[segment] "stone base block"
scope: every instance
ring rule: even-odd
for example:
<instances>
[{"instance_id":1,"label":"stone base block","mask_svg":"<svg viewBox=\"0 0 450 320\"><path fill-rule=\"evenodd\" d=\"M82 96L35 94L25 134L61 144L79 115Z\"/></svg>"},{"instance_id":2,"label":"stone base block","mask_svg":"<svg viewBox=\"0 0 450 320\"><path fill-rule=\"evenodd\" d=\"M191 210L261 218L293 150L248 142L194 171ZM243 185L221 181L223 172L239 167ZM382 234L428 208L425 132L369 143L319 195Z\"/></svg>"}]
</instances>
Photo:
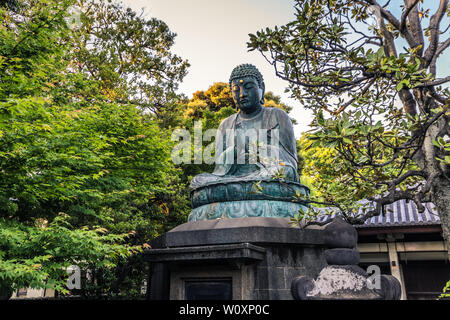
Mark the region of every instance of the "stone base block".
<instances>
[{"instance_id":1,"label":"stone base block","mask_svg":"<svg viewBox=\"0 0 450 320\"><path fill-rule=\"evenodd\" d=\"M290 289L292 281L299 275L315 277L326 264L324 256L323 233L318 226L301 230L289 224L289 218L259 218L246 218L211 220L186 223L167 233L152 243L153 249L146 251L146 258L151 267L150 292L150 299L207 299L266 300L293 299Z\"/></svg>"}]
</instances>

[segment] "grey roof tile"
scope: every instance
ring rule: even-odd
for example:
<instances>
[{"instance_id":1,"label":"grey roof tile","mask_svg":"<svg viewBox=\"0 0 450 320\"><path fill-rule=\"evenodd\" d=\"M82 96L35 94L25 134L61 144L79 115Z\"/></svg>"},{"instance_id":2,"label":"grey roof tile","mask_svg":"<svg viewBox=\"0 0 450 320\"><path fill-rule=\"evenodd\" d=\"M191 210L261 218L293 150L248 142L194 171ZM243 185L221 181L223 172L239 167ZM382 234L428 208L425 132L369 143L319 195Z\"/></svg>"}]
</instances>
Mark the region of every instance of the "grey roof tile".
<instances>
[{"instance_id":1,"label":"grey roof tile","mask_svg":"<svg viewBox=\"0 0 450 320\"><path fill-rule=\"evenodd\" d=\"M356 226L359 228L381 227L400 226L409 226L432 225L440 225L440 218L433 203L424 203L425 211L421 213L417 210L415 203L411 201L399 200L390 205L386 206L385 214L384 214L367 219L363 225ZM336 211L330 215L325 214L325 208L313 208L318 213L317 220L323 222L333 218L336 216ZM357 214L362 214L362 208Z\"/></svg>"}]
</instances>

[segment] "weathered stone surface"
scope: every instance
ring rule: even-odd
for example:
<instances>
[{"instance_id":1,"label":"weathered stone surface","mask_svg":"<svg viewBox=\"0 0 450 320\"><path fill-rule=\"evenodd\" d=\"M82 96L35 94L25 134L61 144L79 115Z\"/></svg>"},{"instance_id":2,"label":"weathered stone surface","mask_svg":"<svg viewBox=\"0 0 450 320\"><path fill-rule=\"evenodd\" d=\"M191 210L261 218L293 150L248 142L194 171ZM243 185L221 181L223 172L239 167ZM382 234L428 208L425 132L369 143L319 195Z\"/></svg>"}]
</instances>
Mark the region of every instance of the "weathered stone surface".
<instances>
[{"instance_id":1,"label":"weathered stone surface","mask_svg":"<svg viewBox=\"0 0 450 320\"><path fill-rule=\"evenodd\" d=\"M294 280L291 289L292 293L296 299L309 300L345 300L349 299L354 300L375 300L383 298L374 290L372 290L367 287L367 277L361 272L355 272L353 269L357 266L352 266L352 268L337 266L328 266L322 270L315 281L308 277L301 277Z\"/></svg>"},{"instance_id":2,"label":"weathered stone surface","mask_svg":"<svg viewBox=\"0 0 450 320\"><path fill-rule=\"evenodd\" d=\"M167 233L151 242L153 248L175 247L223 244L242 243L290 244L313 245L323 246L324 242L324 232L319 228L312 228L300 229L289 224L290 218L274 218L254 217L252 218L221 219L211 220L207 220L185 223L173 229Z\"/></svg>"},{"instance_id":3,"label":"weathered stone surface","mask_svg":"<svg viewBox=\"0 0 450 320\"><path fill-rule=\"evenodd\" d=\"M184 231L196 231L210 229L233 229L241 227L262 227L285 228L291 228L298 229L289 224L290 219L286 218L276 218L270 219L258 217L256 218L225 219L219 219L208 221L204 221L190 222L182 224L172 229L169 233Z\"/></svg>"},{"instance_id":4,"label":"weathered stone surface","mask_svg":"<svg viewBox=\"0 0 450 320\"><path fill-rule=\"evenodd\" d=\"M314 281L311 277L305 276L300 276L293 279L291 286L291 293L295 300L308 300L307 292L313 290L314 286Z\"/></svg>"},{"instance_id":5,"label":"weathered stone surface","mask_svg":"<svg viewBox=\"0 0 450 320\"><path fill-rule=\"evenodd\" d=\"M293 300L292 295L289 289L273 290L275 289L262 289L260 290L256 290L255 293L255 300Z\"/></svg>"},{"instance_id":6,"label":"weathered stone surface","mask_svg":"<svg viewBox=\"0 0 450 320\"><path fill-rule=\"evenodd\" d=\"M291 290L293 297L298 300L382 300L399 300L401 296L401 287L399 282L395 277L387 275L381 275L380 282L380 288L372 288L368 286L368 274L361 268L355 265L348 265L342 266L335 265L324 268L316 279L306 276L301 276L296 278L292 281Z\"/></svg>"},{"instance_id":7,"label":"weathered stone surface","mask_svg":"<svg viewBox=\"0 0 450 320\"><path fill-rule=\"evenodd\" d=\"M294 298L302 300L344 300L348 299L353 300L357 300L361 299L365 300L398 299L397 292L397 284L390 278L384 278L382 288L375 290L368 285L368 276L366 272L357 265L360 259L359 251L356 249L357 237L357 233L355 228L344 221L339 216L330 223L325 226L324 233L324 243L332 249L324 250L324 256L329 265L321 270L317 278L310 277L304 274L299 277L293 279L291 286L291 291Z\"/></svg>"},{"instance_id":8,"label":"weathered stone surface","mask_svg":"<svg viewBox=\"0 0 450 320\"><path fill-rule=\"evenodd\" d=\"M400 300L402 292L401 291L401 285L397 278L393 276L389 275L381 275L380 279L381 285L381 289L378 291L384 300Z\"/></svg>"},{"instance_id":9,"label":"weathered stone surface","mask_svg":"<svg viewBox=\"0 0 450 320\"><path fill-rule=\"evenodd\" d=\"M265 281L266 285L262 287L259 288L262 289L286 289L285 286L285 279L284 268L282 267L268 267L266 268L258 268L258 278L260 278L262 282L259 283L263 285ZM265 280L266 277L267 281L267 283Z\"/></svg>"},{"instance_id":10,"label":"weathered stone surface","mask_svg":"<svg viewBox=\"0 0 450 320\"><path fill-rule=\"evenodd\" d=\"M357 237L358 237L356 229L351 225L346 222L338 216L333 221L328 224L325 228L324 240L326 245L331 248L352 248L356 247L357 243Z\"/></svg>"},{"instance_id":11,"label":"weathered stone surface","mask_svg":"<svg viewBox=\"0 0 450 320\"><path fill-rule=\"evenodd\" d=\"M175 262L204 261L230 260L237 261L241 261L264 260L266 249L264 248L247 243L241 243L239 244L202 246L156 249L150 250L146 253L145 258L147 261L156 262L162 262L166 261Z\"/></svg>"},{"instance_id":12,"label":"weathered stone surface","mask_svg":"<svg viewBox=\"0 0 450 320\"><path fill-rule=\"evenodd\" d=\"M169 288L170 284L170 277L169 270L167 265L163 263L151 263L151 270L152 275L151 280L151 285L147 293L148 298L152 300L168 300L170 296L170 292Z\"/></svg>"},{"instance_id":13,"label":"weathered stone surface","mask_svg":"<svg viewBox=\"0 0 450 320\"><path fill-rule=\"evenodd\" d=\"M290 268L288 267L284 269L285 288L288 289L290 289L293 280L298 277L299 274L307 275L306 269L296 268Z\"/></svg>"},{"instance_id":14,"label":"weathered stone surface","mask_svg":"<svg viewBox=\"0 0 450 320\"><path fill-rule=\"evenodd\" d=\"M326 261L330 265L356 265L359 263L360 259L360 254L358 250L357 249L341 248L337 248L333 249L329 249L324 251Z\"/></svg>"},{"instance_id":15,"label":"weathered stone surface","mask_svg":"<svg viewBox=\"0 0 450 320\"><path fill-rule=\"evenodd\" d=\"M272 300L292 300L293 298L290 290L288 289L283 289L279 290L269 290L269 299Z\"/></svg>"},{"instance_id":16,"label":"weathered stone surface","mask_svg":"<svg viewBox=\"0 0 450 320\"><path fill-rule=\"evenodd\" d=\"M293 299L290 289L291 281L299 275L317 276L322 268L327 266L323 252L326 249L323 244L323 228L316 227L303 229L289 225L289 219L277 218L244 218L240 219L207 220L187 223L179 226L151 244L153 249L149 250L145 253L151 265L163 263L170 274L171 290L170 297L176 299L183 299L183 279L214 278L232 278L234 299ZM153 275L151 283L162 287L162 282L154 278L161 274L157 272ZM153 288L153 292L157 292L158 288Z\"/></svg>"}]
</instances>

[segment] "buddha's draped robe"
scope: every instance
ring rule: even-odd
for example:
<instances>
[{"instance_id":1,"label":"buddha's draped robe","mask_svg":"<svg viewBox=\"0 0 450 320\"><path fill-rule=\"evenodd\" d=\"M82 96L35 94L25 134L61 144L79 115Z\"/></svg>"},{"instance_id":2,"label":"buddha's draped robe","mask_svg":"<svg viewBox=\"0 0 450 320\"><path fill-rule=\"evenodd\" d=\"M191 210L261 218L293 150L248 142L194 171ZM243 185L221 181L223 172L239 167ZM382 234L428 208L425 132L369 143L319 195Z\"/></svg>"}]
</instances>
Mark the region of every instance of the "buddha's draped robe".
<instances>
[{"instance_id":1,"label":"buddha's draped robe","mask_svg":"<svg viewBox=\"0 0 450 320\"><path fill-rule=\"evenodd\" d=\"M191 189L196 189L210 184L253 180L270 180L281 168L287 181L299 182L299 177L297 171L297 163L296 142L291 121L286 112L277 108L263 107L260 113L250 119L245 119L238 113L232 115L221 122L217 131L215 143L215 168L212 174L208 173L199 174L191 180ZM244 133L257 133L259 146L252 145L252 140L245 137ZM255 151L259 148L263 153L256 157Z\"/></svg>"}]
</instances>

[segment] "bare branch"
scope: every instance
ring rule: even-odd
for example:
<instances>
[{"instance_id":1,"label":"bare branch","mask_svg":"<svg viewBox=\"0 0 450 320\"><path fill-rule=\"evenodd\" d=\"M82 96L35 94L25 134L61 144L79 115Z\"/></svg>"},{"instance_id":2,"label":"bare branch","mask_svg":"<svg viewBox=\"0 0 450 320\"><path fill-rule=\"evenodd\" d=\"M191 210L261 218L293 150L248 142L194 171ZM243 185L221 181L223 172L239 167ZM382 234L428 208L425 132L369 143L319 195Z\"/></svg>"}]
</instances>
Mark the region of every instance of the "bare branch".
<instances>
[{"instance_id":1,"label":"bare branch","mask_svg":"<svg viewBox=\"0 0 450 320\"><path fill-rule=\"evenodd\" d=\"M379 17L378 22L384 39L385 47L385 55L388 56L397 56L397 51L395 45L394 38L392 34L386 27L384 21L381 17Z\"/></svg>"},{"instance_id":2,"label":"bare branch","mask_svg":"<svg viewBox=\"0 0 450 320\"><path fill-rule=\"evenodd\" d=\"M394 26L405 38L410 46L414 48L418 45L412 36L407 28L401 32L400 27L400 21L389 11L380 6L376 0L361 0L357 2L364 4L364 5L368 4L373 5L379 8L381 16Z\"/></svg>"},{"instance_id":3,"label":"bare branch","mask_svg":"<svg viewBox=\"0 0 450 320\"><path fill-rule=\"evenodd\" d=\"M425 52L424 57L426 64L424 64L428 67L437 51L439 38L439 26L442 19L447 9L448 4L448 0L441 0L439 7L436 12L431 18L429 27L430 33L430 44Z\"/></svg>"},{"instance_id":4,"label":"bare branch","mask_svg":"<svg viewBox=\"0 0 450 320\"><path fill-rule=\"evenodd\" d=\"M414 170L412 170L407 172L401 176L391 181L385 182L385 184L388 184L392 186L396 186L403 182L405 180L410 177L417 176L425 177L425 173L422 171Z\"/></svg>"},{"instance_id":5,"label":"bare branch","mask_svg":"<svg viewBox=\"0 0 450 320\"><path fill-rule=\"evenodd\" d=\"M356 34L360 34L363 38L367 39L366 42L367 43L376 44L374 45L382 46L382 38L379 36L373 36L367 35L361 31L355 28L352 23L348 15L346 15L343 17L347 20L346 24L350 26L350 27ZM371 40L374 39L381 41L378 43Z\"/></svg>"},{"instance_id":6,"label":"bare branch","mask_svg":"<svg viewBox=\"0 0 450 320\"><path fill-rule=\"evenodd\" d=\"M413 0L413 2L409 4L405 11L403 12L401 17L400 28L399 28L401 32L405 32L404 31L406 27L406 21L408 16L413 8L416 7L416 6L420 0Z\"/></svg>"},{"instance_id":7,"label":"bare branch","mask_svg":"<svg viewBox=\"0 0 450 320\"><path fill-rule=\"evenodd\" d=\"M449 104L449 98L446 98L440 95L435 91L434 87L430 87L429 90L430 95L437 101L443 104Z\"/></svg>"},{"instance_id":8,"label":"bare branch","mask_svg":"<svg viewBox=\"0 0 450 320\"><path fill-rule=\"evenodd\" d=\"M439 56L444 50L450 46L450 38L449 38L441 44L437 49L436 51L436 55L434 56Z\"/></svg>"},{"instance_id":9,"label":"bare branch","mask_svg":"<svg viewBox=\"0 0 450 320\"><path fill-rule=\"evenodd\" d=\"M441 34L445 34L450 28L450 24L448 25L447 26L441 33Z\"/></svg>"},{"instance_id":10,"label":"bare branch","mask_svg":"<svg viewBox=\"0 0 450 320\"><path fill-rule=\"evenodd\" d=\"M418 1L409 0L409 6L407 10L402 14L401 29L404 29L406 26L406 19L408 16L409 24L409 30L414 38L418 46L422 46L418 52L419 56L422 56L423 50L424 40L422 27L420 21L418 10ZM405 3L408 3L408 0L405 0Z\"/></svg>"},{"instance_id":11,"label":"bare branch","mask_svg":"<svg viewBox=\"0 0 450 320\"><path fill-rule=\"evenodd\" d=\"M416 105L416 101L415 101L413 96L409 90L404 88L399 91L399 96L404 106L404 109L407 114L414 116L417 114Z\"/></svg>"},{"instance_id":12,"label":"bare branch","mask_svg":"<svg viewBox=\"0 0 450 320\"><path fill-rule=\"evenodd\" d=\"M331 114L337 115L343 111L357 99L355 98L353 98L351 99L340 107L337 111L336 111ZM376 78L372 78L361 91L359 95L357 96L359 97L363 96L367 91L373 84L376 80Z\"/></svg>"},{"instance_id":13,"label":"bare branch","mask_svg":"<svg viewBox=\"0 0 450 320\"><path fill-rule=\"evenodd\" d=\"M446 76L448 77L437 79L435 80L430 82L426 82L422 84L416 86L413 88L418 88L422 87L433 86L439 85L450 81L450 76Z\"/></svg>"},{"instance_id":14,"label":"bare branch","mask_svg":"<svg viewBox=\"0 0 450 320\"><path fill-rule=\"evenodd\" d=\"M379 8L380 10L381 15L386 19L395 27L400 31L400 23L394 15L392 15L392 13L380 6L376 0L367 0L363 1L357 1L360 3L364 4L368 4L373 5Z\"/></svg>"},{"instance_id":15,"label":"bare branch","mask_svg":"<svg viewBox=\"0 0 450 320\"><path fill-rule=\"evenodd\" d=\"M430 73L434 76L436 76L436 63L437 59L442 53L446 49L450 46L450 38L449 38L441 44L436 50L436 52L433 57L431 61L429 66L430 70Z\"/></svg>"}]
</instances>

